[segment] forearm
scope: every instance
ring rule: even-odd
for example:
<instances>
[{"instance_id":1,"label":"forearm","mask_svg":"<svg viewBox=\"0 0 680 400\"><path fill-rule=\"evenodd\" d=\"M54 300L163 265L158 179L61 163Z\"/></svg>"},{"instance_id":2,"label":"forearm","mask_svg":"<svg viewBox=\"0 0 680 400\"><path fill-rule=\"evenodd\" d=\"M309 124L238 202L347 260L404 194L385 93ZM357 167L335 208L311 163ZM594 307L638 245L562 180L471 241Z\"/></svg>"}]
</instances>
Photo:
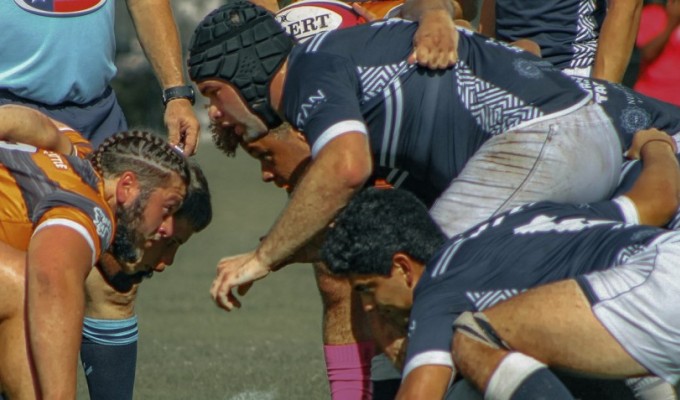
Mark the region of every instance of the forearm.
<instances>
[{"instance_id":1,"label":"forearm","mask_svg":"<svg viewBox=\"0 0 680 400\"><path fill-rule=\"evenodd\" d=\"M292 256L310 240L327 227L339 210L347 204L349 200L359 188L329 179L328 174L310 170L305 178L299 185L285 210L257 250L257 257L268 265L274 267L278 266L284 261Z\"/></svg>"},{"instance_id":2,"label":"forearm","mask_svg":"<svg viewBox=\"0 0 680 400\"><path fill-rule=\"evenodd\" d=\"M83 320L84 296L84 280L90 268L92 254L91 249L83 237L73 229L58 226L44 228L34 234L28 247L27 266L26 314L28 333L28 341L31 359L36 376L37 390L44 399L75 399L76 375Z\"/></svg>"},{"instance_id":3,"label":"forearm","mask_svg":"<svg viewBox=\"0 0 680 400\"><path fill-rule=\"evenodd\" d=\"M642 147L641 155L643 166L640 175L631 189L626 195L636 204L641 224L659 226L665 225L675 213L679 206L680 186L680 168L674 150L668 143L661 141L650 141Z\"/></svg>"},{"instance_id":4,"label":"forearm","mask_svg":"<svg viewBox=\"0 0 680 400\"><path fill-rule=\"evenodd\" d=\"M371 158L366 137L358 132L344 135L333 140L325 146L299 183L285 209L256 251L257 256L262 263L271 267L276 267L294 254L328 226L337 213L363 185L371 174Z\"/></svg>"},{"instance_id":5,"label":"forearm","mask_svg":"<svg viewBox=\"0 0 680 400\"><path fill-rule=\"evenodd\" d=\"M600 33L594 67L592 73L593 78L603 79L616 83L620 82L627 67L631 55L639 25L642 5L642 0L610 0L606 15Z\"/></svg>"},{"instance_id":6,"label":"forearm","mask_svg":"<svg viewBox=\"0 0 680 400\"><path fill-rule=\"evenodd\" d=\"M178 32L176 27L170 2L169 0L128 0L127 4L141 45L151 65L162 88L166 88L184 85L181 50Z\"/></svg>"},{"instance_id":7,"label":"forearm","mask_svg":"<svg viewBox=\"0 0 680 400\"><path fill-rule=\"evenodd\" d=\"M69 140L64 135L60 133L56 124L49 118L40 112L30 108L18 105L9 104L0 106L0 140L10 142L27 144L41 148L58 152L68 154L72 151L72 146Z\"/></svg>"},{"instance_id":8,"label":"forearm","mask_svg":"<svg viewBox=\"0 0 680 400\"><path fill-rule=\"evenodd\" d=\"M451 379L452 371L450 367L439 365L424 365L413 370L406 378L401 385L396 400L433 399L443 399Z\"/></svg>"},{"instance_id":9,"label":"forearm","mask_svg":"<svg viewBox=\"0 0 680 400\"><path fill-rule=\"evenodd\" d=\"M447 14L452 18L454 18L455 12L454 6L451 0L406 0L403 5L402 12L402 16L406 19L414 21L419 21L422 15L432 11L449 13Z\"/></svg>"},{"instance_id":10,"label":"forearm","mask_svg":"<svg viewBox=\"0 0 680 400\"><path fill-rule=\"evenodd\" d=\"M27 307L28 323L31 353L39 387L44 398L55 399L75 399L77 362L81 336L84 302L82 284L73 274L58 276L54 274L46 275L29 265Z\"/></svg>"}]
</instances>

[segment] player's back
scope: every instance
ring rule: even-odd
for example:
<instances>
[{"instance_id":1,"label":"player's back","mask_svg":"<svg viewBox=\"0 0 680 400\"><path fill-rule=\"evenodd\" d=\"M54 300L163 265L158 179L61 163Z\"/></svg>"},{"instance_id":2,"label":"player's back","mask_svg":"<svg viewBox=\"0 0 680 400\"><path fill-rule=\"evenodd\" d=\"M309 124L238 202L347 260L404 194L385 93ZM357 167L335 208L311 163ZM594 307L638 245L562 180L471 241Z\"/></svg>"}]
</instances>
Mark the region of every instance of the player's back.
<instances>
[{"instance_id":1,"label":"player's back","mask_svg":"<svg viewBox=\"0 0 680 400\"><path fill-rule=\"evenodd\" d=\"M88 161L77 156L67 156L26 145L0 142L0 205L0 240L20 249L25 250L37 225L49 219L59 220L60 224L82 227L89 231L89 235L95 243L91 244L97 249L107 246L113 231L113 216L104 199L102 182Z\"/></svg>"},{"instance_id":2,"label":"player's back","mask_svg":"<svg viewBox=\"0 0 680 400\"><path fill-rule=\"evenodd\" d=\"M447 245L439 254L436 262L429 265L428 276L446 279L445 275L451 275L463 288L468 281L473 287L497 288L510 287L521 289L556 280L618 265L626 258L643 248L656 237L666 232L660 228L628 224L634 217L628 214L627 200L616 200L583 205L573 205L544 202L523 206L494 218L450 240Z\"/></svg>"},{"instance_id":3,"label":"player's back","mask_svg":"<svg viewBox=\"0 0 680 400\"><path fill-rule=\"evenodd\" d=\"M352 121L366 125L377 166L401 169L443 191L483 143L491 137L534 122L568 113L585 105L591 96L551 65L527 53L464 29L459 29L459 61L455 67L440 71L433 71L407 63L417 24L399 19L391 19L320 34L292 50L284 91L284 112L288 120L307 137L314 153L320 149L317 140L343 122ZM327 143L330 138L327 134L319 143Z\"/></svg>"},{"instance_id":4,"label":"player's back","mask_svg":"<svg viewBox=\"0 0 680 400\"><path fill-rule=\"evenodd\" d=\"M606 8L605 0L580 1L576 0L496 0L496 37L502 40L510 42L521 39L530 39L537 43L541 49L542 57L561 69L570 68L583 68L591 66L594 62L598 39Z\"/></svg>"}]
</instances>

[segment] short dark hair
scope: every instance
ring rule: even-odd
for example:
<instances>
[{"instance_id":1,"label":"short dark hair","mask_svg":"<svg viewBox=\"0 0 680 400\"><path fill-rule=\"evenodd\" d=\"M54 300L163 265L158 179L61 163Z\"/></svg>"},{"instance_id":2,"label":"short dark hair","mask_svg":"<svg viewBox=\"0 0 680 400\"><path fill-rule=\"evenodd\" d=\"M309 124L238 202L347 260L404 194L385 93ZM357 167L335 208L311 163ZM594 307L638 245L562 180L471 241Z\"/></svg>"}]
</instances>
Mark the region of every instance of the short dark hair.
<instances>
[{"instance_id":1,"label":"short dark hair","mask_svg":"<svg viewBox=\"0 0 680 400\"><path fill-rule=\"evenodd\" d=\"M181 206L174 216L177 218L185 218L189 223L194 232L198 232L206 228L210 223L212 219L212 208L210 191L207 180L200 166L194 161L189 161L190 185L187 189L187 194L185 199Z\"/></svg>"},{"instance_id":2,"label":"short dark hair","mask_svg":"<svg viewBox=\"0 0 680 400\"><path fill-rule=\"evenodd\" d=\"M395 253L402 252L425 264L443 243L446 237L431 218L425 205L411 193L397 189L367 188L355 196L339 214L326 234L326 238L321 250L321 257L327 264L331 272L338 275L357 274L371 274L390 275L392 258Z\"/></svg>"}]
</instances>

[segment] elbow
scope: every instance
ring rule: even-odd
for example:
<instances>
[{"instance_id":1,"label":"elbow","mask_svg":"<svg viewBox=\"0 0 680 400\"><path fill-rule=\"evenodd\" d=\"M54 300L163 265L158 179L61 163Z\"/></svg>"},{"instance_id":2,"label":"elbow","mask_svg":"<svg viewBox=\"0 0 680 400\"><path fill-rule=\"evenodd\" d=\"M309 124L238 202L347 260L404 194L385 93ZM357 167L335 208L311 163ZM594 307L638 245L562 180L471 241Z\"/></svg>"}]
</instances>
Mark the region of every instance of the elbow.
<instances>
[{"instance_id":1,"label":"elbow","mask_svg":"<svg viewBox=\"0 0 680 400\"><path fill-rule=\"evenodd\" d=\"M644 225L658 226L661 227L669 223L676 214L680 206L680 200L678 196L678 191L668 191L666 193L660 192L656 192L656 196L650 198L643 202L644 206L639 211L640 223Z\"/></svg>"},{"instance_id":2,"label":"elbow","mask_svg":"<svg viewBox=\"0 0 680 400\"><path fill-rule=\"evenodd\" d=\"M362 188L370 177L373 171L372 158L370 154L359 154L347 152L345 156L337 160L334 164L333 169L337 178L345 187L354 191Z\"/></svg>"},{"instance_id":3,"label":"elbow","mask_svg":"<svg viewBox=\"0 0 680 400\"><path fill-rule=\"evenodd\" d=\"M343 175L343 180L346 186L347 187L353 190L358 190L362 188L365 184L371 175L372 171L372 165L369 163L354 163L346 166Z\"/></svg>"},{"instance_id":4,"label":"elbow","mask_svg":"<svg viewBox=\"0 0 680 400\"><path fill-rule=\"evenodd\" d=\"M666 225L676 214L680 205L680 188L674 179L669 179L668 182L662 183L663 189L660 196L655 196L653 206L656 211L657 225L662 226Z\"/></svg>"},{"instance_id":5,"label":"elbow","mask_svg":"<svg viewBox=\"0 0 680 400\"><path fill-rule=\"evenodd\" d=\"M658 211L656 216L657 220L655 225L660 226L664 226L670 222L672 218L676 215L680 206L680 201L678 198L678 194L674 193L673 195L665 196L664 195L665 199L660 199L656 206Z\"/></svg>"}]
</instances>

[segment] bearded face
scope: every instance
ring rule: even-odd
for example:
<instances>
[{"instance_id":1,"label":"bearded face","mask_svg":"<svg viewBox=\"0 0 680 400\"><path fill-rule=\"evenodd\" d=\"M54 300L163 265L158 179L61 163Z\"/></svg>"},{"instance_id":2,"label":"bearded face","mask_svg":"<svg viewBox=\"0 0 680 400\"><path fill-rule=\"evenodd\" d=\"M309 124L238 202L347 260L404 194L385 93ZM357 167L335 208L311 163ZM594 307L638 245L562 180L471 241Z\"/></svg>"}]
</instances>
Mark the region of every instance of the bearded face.
<instances>
[{"instance_id":1,"label":"bearded face","mask_svg":"<svg viewBox=\"0 0 680 400\"><path fill-rule=\"evenodd\" d=\"M116 209L116 220L117 226L110 252L124 268L126 273L134 273L134 266L142 259L144 245L147 239L145 235L141 230L143 219L144 210L152 190L144 189L136 199L128 206L121 206Z\"/></svg>"}]
</instances>

